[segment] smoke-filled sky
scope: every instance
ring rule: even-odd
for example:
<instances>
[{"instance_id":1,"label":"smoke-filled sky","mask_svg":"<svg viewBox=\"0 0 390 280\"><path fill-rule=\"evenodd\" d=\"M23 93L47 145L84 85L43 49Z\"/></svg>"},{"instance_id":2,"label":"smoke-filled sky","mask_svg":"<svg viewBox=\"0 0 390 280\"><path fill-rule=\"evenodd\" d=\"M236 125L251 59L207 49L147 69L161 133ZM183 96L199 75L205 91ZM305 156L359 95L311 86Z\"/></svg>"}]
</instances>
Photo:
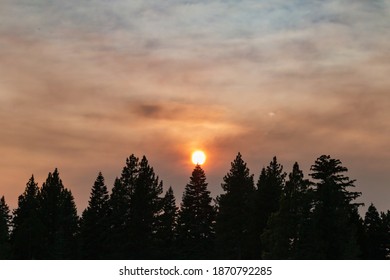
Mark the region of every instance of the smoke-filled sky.
<instances>
[{"instance_id":1,"label":"smoke-filled sky","mask_svg":"<svg viewBox=\"0 0 390 280\"><path fill-rule=\"evenodd\" d=\"M240 151L257 181L261 168L267 165L275 154L289 173L295 160L299 162L306 175L317 157L325 153L339 159L349 170L348 174L363 193L361 200L367 204L373 202L382 212L390 207L390 0L279 0L205 1L67 0L0 0L0 196L5 195L7 202L13 209L29 178L34 174L40 185L57 166L64 185L74 193L79 212L86 207L91 188L98 172L102 171L110 190L130 154L145 155L167 188L173 186L178 204L193 167L189 156L194 149L204 149L208 158L204 167L213 197L221 192L222 177L229 171L231 162Z\"/></svg>"}]
</instances>

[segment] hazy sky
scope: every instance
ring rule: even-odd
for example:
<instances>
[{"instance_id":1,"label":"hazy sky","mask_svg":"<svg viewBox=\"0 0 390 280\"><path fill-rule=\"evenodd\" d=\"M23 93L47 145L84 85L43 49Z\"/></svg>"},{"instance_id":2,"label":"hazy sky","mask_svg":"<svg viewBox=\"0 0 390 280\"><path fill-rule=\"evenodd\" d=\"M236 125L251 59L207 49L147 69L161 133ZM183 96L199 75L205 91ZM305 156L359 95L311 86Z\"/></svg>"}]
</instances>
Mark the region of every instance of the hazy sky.
<instances>
[{"instance_id":1,"label":"hazy sky","mask_svg":"<svg viewBox=\"0 0 390 280\"><path fill-rule=\"evenodd\" d=\"M221 192L220 184L237 152L241 152L256 180L262 167L267 165L275 154L289 173L294 161L298 161L306 174L317 157L325 153L340 159L349 170L348 174L363 193L362 202L373 203L382 211L390 208L390 0L333 0L213 1L57 0L0 0L0 195L5 195L9 206L14 207L32 173L40 185L57 166L65 186L73 191L79 212L85 208L92 185L99 171L103 172L110 190L130 154L145 155L167 188L173 186L178 204L193 167L189 156L194 148L205 149L208 159L204 167L213 196Z\"/></svg>"}]
</instances>

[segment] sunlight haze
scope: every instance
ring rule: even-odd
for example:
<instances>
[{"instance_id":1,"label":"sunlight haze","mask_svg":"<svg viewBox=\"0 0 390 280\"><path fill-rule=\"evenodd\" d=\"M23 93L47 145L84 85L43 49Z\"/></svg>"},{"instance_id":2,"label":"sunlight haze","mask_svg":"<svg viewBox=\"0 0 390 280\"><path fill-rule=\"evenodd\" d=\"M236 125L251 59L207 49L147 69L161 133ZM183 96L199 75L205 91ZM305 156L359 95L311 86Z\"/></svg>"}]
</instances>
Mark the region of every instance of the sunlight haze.
<instances>
[{"instance_id":1,"label":"sunlight haze","mask_svg":"<svg viewBox=\"0 0 390 280\"><path fill-rule=\"evenodd\" d=\"M122 0L104 1L49 1L1 0L0 16L0 198L3 194L11 208L16 208L18 198L33 173L40 187L48 175L57 167L65 187L73 191L79 213L86 207L92 185L100 170L111 190L115 178L120 175L126 159L132 153L141 158L144 154L164 184L164 190L172 186L179 201L190 176L193 166L188 157L196 147L207 147L208 161L204 168L213 198L221 192L221 183L236 155L240 151L257 181L261 169L276 156L286 172L290 172L295 161L299 163L307 177L316 158L324 153L338 159L349 169L348 176L355 180L366 206L372 201L381 211L390 209L390 78L390 1L333 0L327 1L126 1Z\"/></svg>"}]
</instances>

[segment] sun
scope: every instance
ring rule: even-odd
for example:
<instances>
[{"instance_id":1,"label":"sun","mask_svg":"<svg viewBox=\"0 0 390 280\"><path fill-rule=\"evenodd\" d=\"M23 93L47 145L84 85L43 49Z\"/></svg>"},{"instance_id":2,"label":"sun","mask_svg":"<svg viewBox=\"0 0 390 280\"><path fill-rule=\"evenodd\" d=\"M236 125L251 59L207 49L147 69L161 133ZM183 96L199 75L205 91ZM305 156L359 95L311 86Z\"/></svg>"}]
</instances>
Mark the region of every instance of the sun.
<instances>
[{"instance_id":1,"label":"sun","mask_svg":"<svg viewBox=\"0 0 390 280\"><path fill-rule=\"evenodd\" d=\"M192 161L194 164L198 164L200 165L204 164L206 160L206 156L204 152L200 150L199 150L192 152Z\"/></svg>"}]
</instances>

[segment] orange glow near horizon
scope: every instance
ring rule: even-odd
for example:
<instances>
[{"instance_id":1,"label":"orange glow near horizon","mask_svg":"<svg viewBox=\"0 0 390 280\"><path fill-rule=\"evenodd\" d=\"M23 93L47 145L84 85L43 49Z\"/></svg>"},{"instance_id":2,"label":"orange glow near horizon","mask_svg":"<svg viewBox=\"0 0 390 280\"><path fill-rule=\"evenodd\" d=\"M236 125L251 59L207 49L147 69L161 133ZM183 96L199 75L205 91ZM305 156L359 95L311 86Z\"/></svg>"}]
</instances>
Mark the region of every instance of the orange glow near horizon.
<instances>
[{"instance_id":1,"label":"orange glow near horizon","mask_svg":"<svg viewBox=\"0 0 390 280\"><path fill-rule=\"evenodd\" d=\"M200 150L197 150L192 153L192 161L194 164L198 164L200 165L204 164L206 160L206 156L204 152Z\"/></svg>"}]
</instances>

